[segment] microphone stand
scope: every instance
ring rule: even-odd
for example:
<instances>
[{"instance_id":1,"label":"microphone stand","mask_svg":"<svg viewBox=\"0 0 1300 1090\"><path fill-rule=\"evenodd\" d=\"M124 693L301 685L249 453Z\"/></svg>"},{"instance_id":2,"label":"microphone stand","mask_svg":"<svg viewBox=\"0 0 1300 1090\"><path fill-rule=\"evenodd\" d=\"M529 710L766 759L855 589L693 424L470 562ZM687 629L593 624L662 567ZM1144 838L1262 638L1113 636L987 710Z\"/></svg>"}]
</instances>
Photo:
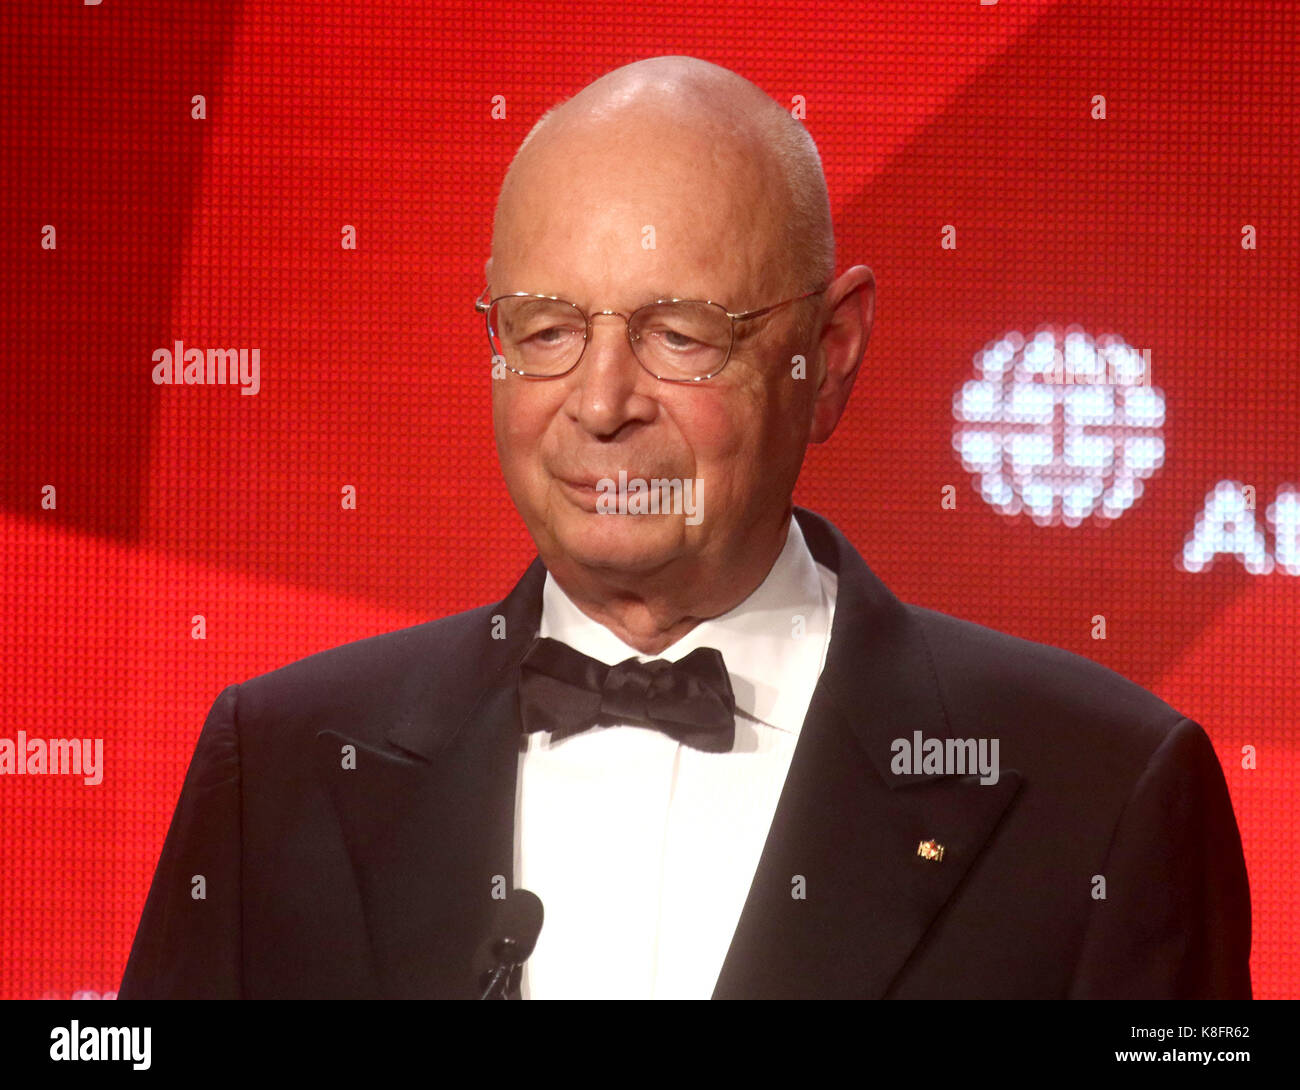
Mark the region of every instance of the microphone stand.
<instances>
[{"instance_id":1,"label":"microphone stand","mask_svg":"<svg viewBox=\"0 0 1300 1090\"><path fill-rule=\"evenodd\" d=\"M485 989L479 999L484 1000L507 1000L510 994L519 992L522 974L522 961L519 957L518 943L515 939L506 937L499 940L492 946L492 953L497 963L486 975Z\"/></svg>"}]
</instances>

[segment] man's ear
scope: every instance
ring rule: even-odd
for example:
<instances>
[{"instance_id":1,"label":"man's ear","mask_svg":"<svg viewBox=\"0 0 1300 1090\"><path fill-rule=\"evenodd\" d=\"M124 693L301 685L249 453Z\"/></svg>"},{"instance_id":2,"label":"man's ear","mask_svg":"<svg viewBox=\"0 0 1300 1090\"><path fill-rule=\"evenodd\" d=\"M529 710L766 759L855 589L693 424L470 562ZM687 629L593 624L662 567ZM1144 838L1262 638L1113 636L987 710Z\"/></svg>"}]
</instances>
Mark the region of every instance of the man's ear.
<instances>
[{"instance_id":1,"label":"man's ear","mask_svg":"<svg viewBox=\"0 0 1300 1090\"><path fill-rule=\"evenodd\" d=\"M490 279L492 263L492 258L490 255L485 262L484 271L484 282L490 284Z\"/></svg>"},{"instance_id":2,"label":"man's ear","mask_svg":"<svg viewBox=\"0 0 1300 1090\"><path fill-rule=\"evenodd\" d=\"M844 411L868 344L874 320L875 300L875 283L873 271L868 266L859 265L851 268L829 286L827 299L830 313L822 329L818 350L824 361L821 383L815 396L809 442L821 443L830 438Z\"/></svg>"}]
</instances>

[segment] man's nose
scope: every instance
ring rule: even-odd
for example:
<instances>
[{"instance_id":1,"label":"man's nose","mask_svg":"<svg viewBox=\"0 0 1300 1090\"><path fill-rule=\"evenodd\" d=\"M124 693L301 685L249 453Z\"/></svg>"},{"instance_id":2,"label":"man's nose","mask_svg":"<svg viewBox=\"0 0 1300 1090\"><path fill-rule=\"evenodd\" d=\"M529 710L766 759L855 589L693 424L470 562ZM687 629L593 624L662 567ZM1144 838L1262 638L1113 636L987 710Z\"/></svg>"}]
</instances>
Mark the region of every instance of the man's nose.
<instances>
[{"instance_id":1,"label":"man's nose","mask_svg":"<svg viewBox=\"0 0 1300 1090\"><path fill-rule=\"evenodd\" d=\"M578 420L587 431L596 435L612 435L631 420L652 420L657 407L648 385L657 381L643 369L631 347L624 318L618 314L599 313L591 316L591 328L577 372Z\"/></svg>"}]
</instances>

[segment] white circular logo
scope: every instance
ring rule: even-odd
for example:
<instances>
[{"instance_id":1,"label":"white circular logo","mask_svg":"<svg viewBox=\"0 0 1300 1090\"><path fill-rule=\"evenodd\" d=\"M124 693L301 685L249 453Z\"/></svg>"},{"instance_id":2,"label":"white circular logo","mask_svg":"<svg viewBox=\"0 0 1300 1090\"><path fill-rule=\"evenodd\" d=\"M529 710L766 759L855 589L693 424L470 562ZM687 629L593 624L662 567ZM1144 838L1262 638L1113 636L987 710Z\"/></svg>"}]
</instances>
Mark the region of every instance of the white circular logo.
<instances>
[{"instance_id":1,"label":"white circular logo","mask_svg":"<svg viewBox=\"0 0 1300 1090\"><path fill-rule=\"evenodd\" d=\"M953 397L953 446L984 500L1005 516L1027 513L1037 524L1077 526L1092 515L1101 523L1118 517L1141 497L1144 482L1164 463L1165 398L1161 390L1151 385L1150 351L1139 352L1114 333L1094 338L1076 324L1062 332L1057 326L1040 327L1030 340L1014 329L973 355L977 377L964 383Z\"/></svg>"}]
</instances>

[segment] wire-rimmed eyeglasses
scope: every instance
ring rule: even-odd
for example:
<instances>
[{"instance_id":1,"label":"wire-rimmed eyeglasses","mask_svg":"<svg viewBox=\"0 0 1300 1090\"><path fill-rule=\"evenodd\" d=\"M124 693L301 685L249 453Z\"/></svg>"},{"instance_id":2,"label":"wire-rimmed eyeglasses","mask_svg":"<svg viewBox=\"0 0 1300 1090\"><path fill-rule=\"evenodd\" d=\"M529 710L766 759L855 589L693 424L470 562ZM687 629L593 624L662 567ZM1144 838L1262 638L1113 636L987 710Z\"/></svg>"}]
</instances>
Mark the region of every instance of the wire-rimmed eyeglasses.
<instances>
[{"instance_id":1,"label":"wire-rimmed eyeglasses","mask_svg":"<svg viewBox=\"0 0 1300 1090\"><path fill-rule=\"evenodd\" d=\"M658 299L627 314L607 309L589 315L574 303L552 296L517 292L485 300L489 287L475 300L475 310L484 314L494 361L501 360L511 372L530 378L556 378L568 374L580 363L590 336L592 319L603 314L625 319L629 343L642 368L662 381L689 383L711 379L726 367L735 341L735 323L752 319L826 291L829 285L771 305L741 313L730 313L722 304L710 300Z\"/></svg>"}]
</instances>

